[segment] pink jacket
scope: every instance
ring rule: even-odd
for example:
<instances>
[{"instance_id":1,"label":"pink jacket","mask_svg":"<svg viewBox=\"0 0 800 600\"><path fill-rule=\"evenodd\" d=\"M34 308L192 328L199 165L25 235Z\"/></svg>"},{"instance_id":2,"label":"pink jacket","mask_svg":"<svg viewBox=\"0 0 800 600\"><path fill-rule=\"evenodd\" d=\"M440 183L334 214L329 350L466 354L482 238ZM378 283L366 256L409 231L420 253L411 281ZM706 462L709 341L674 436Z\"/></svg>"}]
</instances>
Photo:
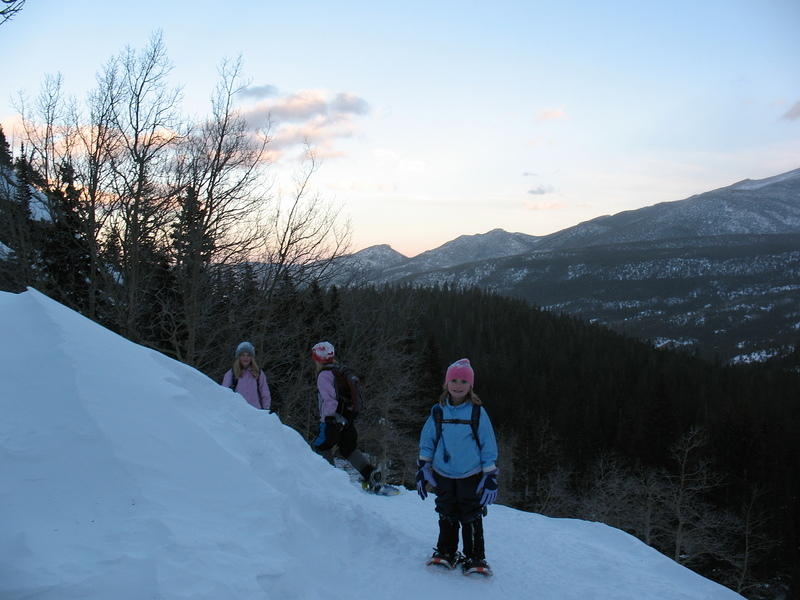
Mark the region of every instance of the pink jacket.
<instances>
[{"instance_id":1,"label":"pink jacket","mask_svg":"<svg viewBox=\"0 0 800 600\"><path fill-rule=\"evenodd\" d=\"M271 396L265 373L261 370L257 381L249 370L244 370L237 382L235 390L246 399L248 403L256 408L268 410L271 405ZM233 381L233 374L232 370L228 370L224 376L222 386L230 388Z\"/></svg>"},{"instance_id":2,"label":"pink jacket","mask_svg":"<svg viewBox=\"0 0 800 600\"><path fill-rule=\"evenodd\" d=\"M325 417L335 415L338 405L335 383L335 376L331 370L321 370L317 376L318 398L319 413L321 422L325 421Z\"/></svg>"}]
</instances>

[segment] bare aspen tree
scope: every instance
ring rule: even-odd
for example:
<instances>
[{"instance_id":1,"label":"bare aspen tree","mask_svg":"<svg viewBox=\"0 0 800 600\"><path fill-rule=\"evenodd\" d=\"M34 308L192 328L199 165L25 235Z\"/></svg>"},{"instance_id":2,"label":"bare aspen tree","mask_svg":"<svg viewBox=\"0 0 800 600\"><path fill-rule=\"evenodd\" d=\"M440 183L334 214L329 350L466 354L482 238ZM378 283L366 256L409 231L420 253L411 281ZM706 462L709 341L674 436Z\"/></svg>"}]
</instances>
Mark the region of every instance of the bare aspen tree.
<instances>
[{"instance_id":1,"label":"bare aspen tree","mask_svg":"<svg viewBox=\"0 0 800 600\"><path fill-rule=\"evenodd\" d=\"M150 278L148 265L155 250L165 245L165 225L168 220L170 202L174 200L166 184L171 149L181 137L177 110L181 91L169 86L168 78L171 68L161 34L155 33L145 48L138 52L128 47L119 58L119 101L114 104L113 123L120 137L120 151L112 156L113 190L118 205L111 222L112 234L119 240L121 280L124 292L121 302L120 325L125 335L133 339L141 339L140 322L143 315L143 290Z\"/></svg>"},{"instance_id":2,"label":"bare aspen tree","mask_svg":"<svg viewBox=\"0 0 800 600\"><path fill-rule=\"evenodd\" d=\"M719 525L716 512L708 504L705 498L710 491L719 487L722 483L721 477L713 471L710 462L701 456L701 451L707 442L706 432L699 428L692 428L671 447L671 454L675 469L670 476L669 506L673 523L671 531L673 541L672 554L674 560L683 564L690 563L705 554L712 554L720 536L715 531Z\"/></svg>"},{"instance_id":3,"label":"bare aspen tree","mask_svg":"<svg viewBox=\"0 0 800 600\"><path fill-rule=\"evenodd\" d=\"M621 457L612 453L604 453L599 456L591 473L591 480L588 493L582 503L582 512L586 518L602 522L623 529L630 530L630 519L634 503L634 490L633 479L626 461Z\"/></svg>"},{"instance_id":4,"label":"bare aspen tree","mask_svg":"<svg viewBox=\"0 0 800 600\"><path fill-rule=\"evenodd\" d=\"M220 79L213 93L211 117L189 133L181 145L175 167L173 186L177 187L172 248L181 301L180 314L171 333L173 352L183 361L200 366L207 366L216 349L207 346L214 338L199 335L202 327L211 327L209 289L211 272L248 260L260 242L257 226L258 220L269 200L269 185L265 177L267 167L266 152L269 143L268 124L254 132L250 130L247 122L234 106L235 95L244 87L241 81L242 60L224 61L220 68Z\"/></svg>"},{"instance_id":5,"label":"bare aspen tree","mask_svg":"<svg viewBox=\"0 0 800 600\"><path fill-rule=\"evenodd\" d=\"M727 561L733 568L733 573L730 579L730 587L739 593L744 594L753 590L757 584L752 575L753 567L763 560L767 555L777 547L777 542L769 538L765 533L771 519L760 503L766 495L764 490L757 487L752 490L742 505L739 517L738 547L726 557Z\"/></svg>"},{"instance_id":6,"label":"bare aspen tree","mask_svg":"<svg viewBox=\"0 0 800 600\"><path fill-rule=\"evenodd\" d=\"M58 187L57 170L66 153L67 140L65 140L65 120L66 110L63 95L61 74L51 75L47 74L43 82L35 102L31 107L24 94L20 93L15 103L21 118L28 162L47 187Z\"/></svg>"},{"instance_id":7,"label":"bare aspen tree","mask_svg":"<svg viewBox=\"0 0 800 600\"><path fill-rule=\"evenodd\" d=\"M634 508L632 532L649 546L661 547L665 530L668 528L665 515L665 508L668 496L667 476L662 470L640 466L636 473L636 495L638 500Z\"/></svg>"},{"instance_id":8,"label":"bare aspen tree","mask_svg":"<svg viewBox=\"0 0 800 600\"><path fill-rule=\"evenodd\" d=\"M96 78L96 86L87 96L86 102L87 112L84 116L76 107L68 113L75 136L71 157L79 184L81 213L85 236L88 243L91 275L88 284L87 316L94 319L97 314L97 298L101 290L110 290L112 286L110 275L101 265L100 257L106 224L116 206L116 200L111 190L113 172L112 159L119 150L120 136L114 122L116 106L119 101L118 68L117 59L110 59Z\"/></svg>"},{"instance_id":9,"label":"bare aspen tree","mask_svg":"<svg viewBox=\"0 0 800 600\"><path fill-rule=\"evenodd\" d=\"M318 162L312 150L307 148L303 171L295 177L293 194L289 199L279 198L274 213L270 216L264 242L263 264L265 265L264 288L267 298L271 298L279 281L288 274L298 284L306 284L312 281L322 282L334 275L337 260L347 253L350 242L350 225L341 221L340 211L311 190L310 185L312 178L318 167Z\"/></svg>"},{"instance_id":10,"label":"bare aspen tree","mask_svg":"<svg viewBox=\"0 0 800 600\"><path fill-rule=\"evenodd\" d=\"M0 5L0 26L11 19L21 11L26 1L27 0L0 0L1 4Z\"/></svg>"}]
</instances>

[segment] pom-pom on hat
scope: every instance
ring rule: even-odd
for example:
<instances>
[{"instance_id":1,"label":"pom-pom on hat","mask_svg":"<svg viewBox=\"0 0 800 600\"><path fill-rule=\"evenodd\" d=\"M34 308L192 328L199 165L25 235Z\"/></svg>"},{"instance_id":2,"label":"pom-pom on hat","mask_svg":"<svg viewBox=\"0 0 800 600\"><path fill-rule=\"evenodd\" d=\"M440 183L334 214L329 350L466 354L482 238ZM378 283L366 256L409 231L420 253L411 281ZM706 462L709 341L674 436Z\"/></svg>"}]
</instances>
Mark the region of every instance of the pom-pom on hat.
<instances>
[{"instance_id":1,"label":"pom-pom on hat","mask_svg":"<svg viewBox=\"0 0 800 600\"><path fill-rule=\"evenodd\" d=\"M239 344L236 349L235 353L235 357L238 358L241 354L246 352L250 354L251 356L255 356L255 349L252 343L248 342L249 341L244 341Z\"/></svg>"},{"instance_id":2,"label":"pom-pom on hat","mask_svg":"<svg viewBox=\"0 0 800 600\"><path fill-rule=\"evenodd\" d=\"M327 341L323 341L312 347L311 352L312 359L316 362L324 364L332 362L334 358L335 352L333 345Z\"/></svg>"},{"instance_id":3,"label":"pom-pom on hat","mask_svg":"<svg viewBox=\"0 0 800 600\"><path fill-rule=\"evenodd\" d=\"M455 379L459 379L467 381L472 386L474 386L474 372L471 366L469 359L463 357L449 366L446 373L445 384Z\"/></svg>"}]
</instances>

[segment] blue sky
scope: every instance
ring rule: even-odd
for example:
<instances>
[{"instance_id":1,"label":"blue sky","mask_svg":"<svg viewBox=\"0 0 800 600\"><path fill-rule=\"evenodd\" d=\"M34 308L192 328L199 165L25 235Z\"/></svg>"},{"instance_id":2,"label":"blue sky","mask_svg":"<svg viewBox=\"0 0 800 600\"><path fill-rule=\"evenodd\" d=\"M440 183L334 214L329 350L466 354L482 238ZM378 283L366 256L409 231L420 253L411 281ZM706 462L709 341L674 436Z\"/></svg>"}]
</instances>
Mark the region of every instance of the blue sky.
<instances>
[{"instance_id":1,"label":"blue sky","mask_svg":"<svg viewBox=\"0 0 800 600\"><path fill-rule=\"evenodd\" d=\"M410 256L461 235L485 232L496 227L540 236L600 215L687 197L746 178L761 178L800 167L800 4L797 0L657 2L445 2L365 3L161 2L112 3L86 0L63 3L30 0L15 19L0 28L5 57L0 92L0 121L10 123L15 112L11 100L19 89L35 95L46 73L62 73L66 90L83 97L104 62L127 46L141 47L160 28L174 65L173 82L183 86L185 113L204 115L221 59L241 55L252 90L272 92L241 99L243 111L271 111L277 118L275 175L279 184L296 166L302 148L292 142L307 134L324 160L314 183L322 197L340 205L352 222L354 250L383 242Z\"/></svg>"}]
</instances>

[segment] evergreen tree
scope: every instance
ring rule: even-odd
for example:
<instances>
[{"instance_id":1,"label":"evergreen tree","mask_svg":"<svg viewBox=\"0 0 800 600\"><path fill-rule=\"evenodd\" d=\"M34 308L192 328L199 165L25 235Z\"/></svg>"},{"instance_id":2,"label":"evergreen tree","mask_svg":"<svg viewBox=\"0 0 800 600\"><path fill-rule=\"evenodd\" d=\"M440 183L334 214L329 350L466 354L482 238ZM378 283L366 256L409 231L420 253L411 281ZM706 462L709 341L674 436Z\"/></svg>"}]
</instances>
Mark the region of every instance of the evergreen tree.
<instances>
[{"instance_id":1,"label":"evergreen tree","mask_svg":"<svg viewBox=\"0 0 800 600\"><path fill-rule=\"evenodd\" d=\"M214 241L205 225L206 211L199 200L197 192L193 187L189 186L181 197L179 211L172 225L171 242L171 251L176 289L180 305L173 319L173 328L182 330L179 336L177 332L172 337L173 351L178 358L190 364L198 364L200 350L198 346L202 336L203 330L211 327L210 316L212 308L210 274L211 262L215 247Z\"/></svg>"},{"instance_id":2,"label":"evergreen tree","mask_svg":"<svg viewBox=\"0 0 800 600\"><path fill-rule=\"evenodd\" d=\"M80 194L75 185L75 174L71 163L65 162L60 166L59 173L62 186L49 192L52 220L46 228L42 246L41 262L46 278L44 291L61 302L79 311L84 311L88 303L88 281L96 275L91 272L90 252L81 217L79 202Z\"/></svg>"},{"instance_id":3,"label":"evergreen tree","mask_svg":"<svg viewBox=\"0 0 800 600\"><path fill-rule=\"evenodd\" d=\"M21 155L14 163L13 173L8 177L3 176L1 183L2 189L2 198L0 198L0 241L4 246L3 254L5 255L0 276L4 288L13 291L22 291L27 285L38 286L37 273L34 267L38 252L37 243L40 239L37 233L37 225L34 221L31 208L33 201L32 171L26 159Z\"/></svg>"},{"instance_id":4,"label":"evergreen tree","mask_svg":"<svg viewBox=\"0 0 800 600\"><path fill-rule=\"evenodd\" d=\"M5 136L2 126L0 124L0 167L11 169L13 165L13 159L10 147Z\"/></svg>"}]
</instances>

